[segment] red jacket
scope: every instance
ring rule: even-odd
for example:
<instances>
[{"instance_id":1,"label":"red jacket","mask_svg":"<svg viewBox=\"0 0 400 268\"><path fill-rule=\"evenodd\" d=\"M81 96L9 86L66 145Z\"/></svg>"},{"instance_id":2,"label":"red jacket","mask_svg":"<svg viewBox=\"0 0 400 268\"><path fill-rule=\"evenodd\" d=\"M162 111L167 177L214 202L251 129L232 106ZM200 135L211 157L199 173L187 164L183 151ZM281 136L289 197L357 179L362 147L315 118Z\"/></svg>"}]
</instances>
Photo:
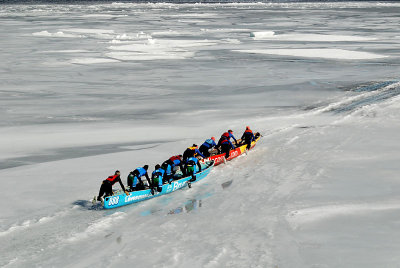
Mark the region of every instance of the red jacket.
<instances>
[{"instance_id":1,"label":"red jacket","mask_svg":"<svg viewBox=\"0 0 400 268\"><path fill-rule=\"evenodd\" d=\"M120 176L121 175L112 175L110 176L105 180L109 181L113 186L116 182L120 182L121 181Z\"/></svg>"}]
</instances>

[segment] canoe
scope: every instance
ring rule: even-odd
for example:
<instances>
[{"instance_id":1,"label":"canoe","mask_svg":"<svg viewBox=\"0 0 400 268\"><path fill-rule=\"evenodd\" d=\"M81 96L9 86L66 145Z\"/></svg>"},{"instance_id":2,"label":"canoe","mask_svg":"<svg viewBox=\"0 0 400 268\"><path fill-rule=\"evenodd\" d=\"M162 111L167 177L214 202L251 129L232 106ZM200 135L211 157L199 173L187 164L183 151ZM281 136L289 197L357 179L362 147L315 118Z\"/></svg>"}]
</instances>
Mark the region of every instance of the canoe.
<instances>
[{"instance_id":1,"label":"canoe","mask_svg":"<svg viewBox=\"0 0 400 268\"><path fill-rule=\"evenodd\" d=\"M196 180L192 182L188 181L193 177L189 176L180 178L171 182L171 184L166 183L162 187L161 193L156 190L153 191L154 195L152 194L152 190L148 189L137 191L130 192L130 195L126 195L122 190L115 192L114 195L105 198L103 207L106 209L110 209L127 205L146 200L170 193L199 181L205 178L209 174L215 164L213 160L201 163L202 167L202 171L196 174Z\"/></svg>"},{"instance_id":2,"label":"canoe","mask_svg":"<svg viewBox=\"0 0 400 268\"><path fill-rule=\"evenodd\" d=\"M217 150L214 150L214 152L212 152L210 157L204 159L204 161L214 161L214 166L216 166L220 164L225 163L225 161L229 161L241 155L246 152L246 149L247 145L245 144L241 145L242 142L239 138L238 143L240 145L233 150L231 150L230 149L229 158L225 159L225 153L220 153L219 155ZM256 132L258 133L255 133L255 142L254 140L251 144L250 150L254 147L261 137L260 133Z\"/></svg>"}]
</instances>

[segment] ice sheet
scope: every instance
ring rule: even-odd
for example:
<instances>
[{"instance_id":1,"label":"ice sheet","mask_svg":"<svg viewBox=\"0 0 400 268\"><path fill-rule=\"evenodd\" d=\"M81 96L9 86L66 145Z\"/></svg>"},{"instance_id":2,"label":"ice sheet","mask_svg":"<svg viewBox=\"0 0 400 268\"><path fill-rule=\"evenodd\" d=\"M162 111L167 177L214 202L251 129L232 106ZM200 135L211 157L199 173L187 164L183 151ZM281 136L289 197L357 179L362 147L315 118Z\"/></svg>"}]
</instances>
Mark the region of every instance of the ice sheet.
<instances>
[{"instance_id":1,"label":"ice sheet","mask_svg":"<svg viewBox=\"0 0 400 268\"><path fill-rule=\"evenodd\" d=\"M259 54L275 55L288 56L300 57L311 58L323 58L327 59L350 60L355 60L378 59L388 57L388 56L368 52L356 51L352 51L340 49L261 49L257 50L233 50L235 51L244 53Z\"/></svg>"},{"instance_id":2,"label":"ice sheet","mask_svg":"<svg viewBox=\"0 0 400 268\"><path fill-rule=\"evenodd\" d=\"M119 267L133 264L139 267L275 267L291 268L328 267L399 267L399 204L399 81L398 48L399 3L358 2L302 3L98 3L1 5L0 48L0 194L5 201L0 210L0 267ZM236 138L240 138L247 125L264 135L257 146L247 154L214 169L204 181L169 195L114 210L97 210L91 203L103 180L117 169L121 171L123 184L130 171L147 163L152 169L172 155L181 153L189 146L232 129Z\"/></svg>"}]
</instances>

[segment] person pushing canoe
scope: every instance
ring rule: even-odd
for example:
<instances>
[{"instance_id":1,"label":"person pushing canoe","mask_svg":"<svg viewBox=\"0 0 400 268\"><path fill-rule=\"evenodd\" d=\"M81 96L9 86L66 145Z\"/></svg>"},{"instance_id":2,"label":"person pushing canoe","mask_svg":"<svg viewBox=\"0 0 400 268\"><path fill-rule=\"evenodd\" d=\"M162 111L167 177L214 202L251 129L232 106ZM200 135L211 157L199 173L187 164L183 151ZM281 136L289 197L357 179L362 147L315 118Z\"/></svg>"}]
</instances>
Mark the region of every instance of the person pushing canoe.
<instances>
[{"instance_id":1,"label":"person pushing canoe","mask_svg":"<svg viewBox=\"0 0 400 268\"><path fill-rule=\"evenodd\" d=\"M105 202L104 201L103 196L104 194L105 196L104 197L111 196L113 195L112 185L114 185L118 181L123 191L128 195L130 195L129 194L128 190L127 192L121 180L120 175L120 171L118 170L116 170L114 175L109 176L107 179L103 180L103 181L100 188L99 193L97 197L97 201ZM94 200L93 200L94 202L96 201Z\"/></svg>"}]
</instances>

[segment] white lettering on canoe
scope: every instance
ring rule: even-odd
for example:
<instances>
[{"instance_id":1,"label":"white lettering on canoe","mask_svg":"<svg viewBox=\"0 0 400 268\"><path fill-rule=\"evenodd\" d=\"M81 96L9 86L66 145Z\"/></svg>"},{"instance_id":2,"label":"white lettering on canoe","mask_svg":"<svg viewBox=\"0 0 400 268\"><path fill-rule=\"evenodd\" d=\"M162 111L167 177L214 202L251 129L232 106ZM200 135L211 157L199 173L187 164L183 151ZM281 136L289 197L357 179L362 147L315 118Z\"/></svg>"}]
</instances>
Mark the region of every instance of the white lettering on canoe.
<instances>
[{"instance_id":1,"label":"white lettering on canoe","mask_svg":"<svg viewBox=\"0 0 400 268\"><path fill-rule=\"evenodd\" d=\"M130 202L143 199L148 197L152 194L149 193L148 194L138 195L134 196L133 194L130 195L125 197L125 202Z\"/></svg>"},{"instance_id":2,"label":"white lettering on canoe","mask_svg":"<svg viewBox=\"0 0 400 268\"><path fill-rule=\"evenodd\" d=\"M174 182L173 186L173 190L171 191L174 191L180 188L182 188L185 184L185 182L181 182L177 181L178 182Z\"/></svg>"}]
</instances>

